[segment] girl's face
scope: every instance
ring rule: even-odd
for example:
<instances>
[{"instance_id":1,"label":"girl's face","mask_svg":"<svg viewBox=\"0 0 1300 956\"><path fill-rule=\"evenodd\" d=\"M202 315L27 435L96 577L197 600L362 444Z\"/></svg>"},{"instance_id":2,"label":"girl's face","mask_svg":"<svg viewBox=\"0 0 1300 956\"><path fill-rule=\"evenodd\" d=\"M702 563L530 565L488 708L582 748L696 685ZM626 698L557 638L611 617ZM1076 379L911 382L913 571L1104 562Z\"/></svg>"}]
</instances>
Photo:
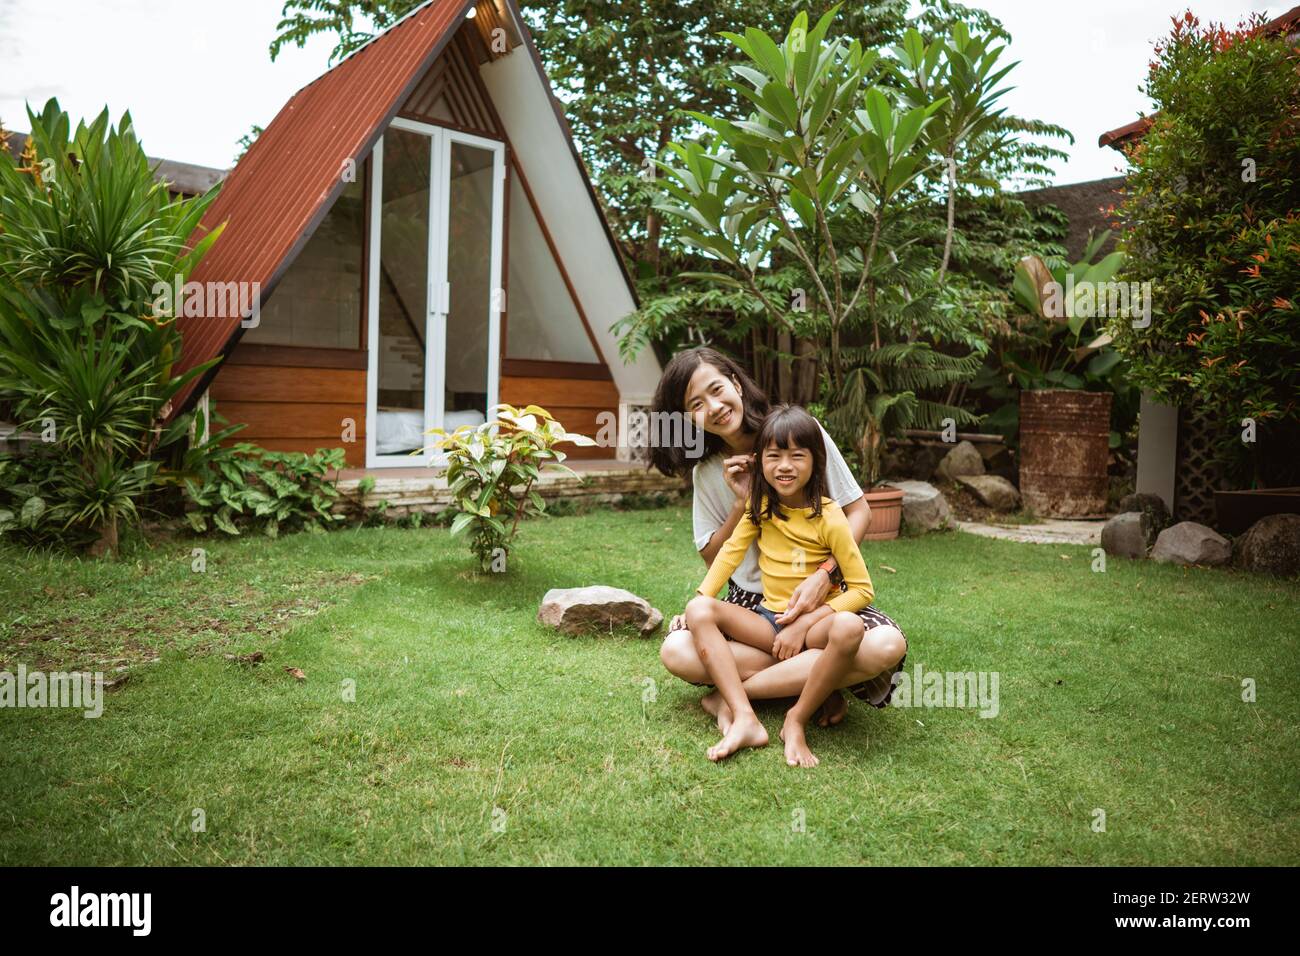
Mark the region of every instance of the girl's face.
<instances>
[{"instance_id":1,"label":"girl's face","mask_svg":"<svg viewBox=\"0 0 1300 956\"><path fill-rule=\"evenodd\" d=\"M739 433L743 425L743 407L739 385L714 366L706 363L701 363L692 376L685 393L684 410L697 426L728 441Z\"/></svg>"},{"instance_id":2,"label":"girl's face","mask_svg":"<svg viewBox=\"0 0 1300 956\"><path fill-rule=\"evenodd\" d=\"M791 507L806 507L803 491L812 476L813 458L811 451L802 447L780 448L773 443L763 450L761 465L765 479L776 492L782 504Z\"/></svg>"}]
</instances>

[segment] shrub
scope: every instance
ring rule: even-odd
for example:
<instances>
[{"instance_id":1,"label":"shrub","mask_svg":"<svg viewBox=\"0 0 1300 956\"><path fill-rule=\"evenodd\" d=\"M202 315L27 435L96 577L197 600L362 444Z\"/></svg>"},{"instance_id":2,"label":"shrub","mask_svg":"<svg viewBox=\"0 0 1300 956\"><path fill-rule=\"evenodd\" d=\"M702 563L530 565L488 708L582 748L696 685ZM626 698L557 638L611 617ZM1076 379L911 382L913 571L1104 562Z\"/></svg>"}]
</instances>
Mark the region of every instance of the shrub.
<instances>
[{"instance_id":1,"label":"shrub","mask_svg":"<svg viewBox=\"0 0 1300 956\"><path fill-rule=\"evenodd\" d=\"M588 436L568 433L546 410L532 404L522 409L504 403L494 407L486 422L477 426L461 426L451 433L435 428L428 433L437 437L430 447L445 451L448 461L447 477L456 512L450 526L452 536L469 531L471 550L483 571L506 559L520 519L530 514L542 514L547 510L543 498L531 487L546 466L577 474L561 464L567 456L553 447L560 442L572 442L581 446L592 446L596 442Z\"/></svg>"},{"instance_id":2,"label":"shrub","mask_svg":"<svg viewBox=\"0 0 1300 956\"><path fill-rule=\"evenodd\" d=\"M1300 480L1293 449L1300 436L1300 226L1300 55L1284 38L1259 35L1258 20L1233 31L1214 25L1203 27L1190 13L1176 20L1172 34L1158 46L1144 87L1158 110L1145 137L1128 151L1131 165L1118 219L1127 228L1122 245L1128 255L1126 279L1152 282L1153 321L1148 329L1133 329L1128 321L1115 325L1116 341L1130 359L1132 380L1162 401L1196 407L1215 418L1224 437L1218 455L1237 481L1290 485ZM1242 419L1253 419L1259 428L1255 445L1240 441Z\"/></svg>"}]
</instances>

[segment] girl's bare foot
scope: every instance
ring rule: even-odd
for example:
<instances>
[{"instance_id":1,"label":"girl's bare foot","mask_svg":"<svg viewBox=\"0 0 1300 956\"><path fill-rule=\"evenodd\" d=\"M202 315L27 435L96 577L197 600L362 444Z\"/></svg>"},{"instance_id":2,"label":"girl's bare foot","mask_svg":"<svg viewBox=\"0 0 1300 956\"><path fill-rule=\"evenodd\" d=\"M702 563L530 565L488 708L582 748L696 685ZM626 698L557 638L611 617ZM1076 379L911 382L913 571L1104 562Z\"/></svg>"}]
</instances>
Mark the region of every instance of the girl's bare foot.
<instances>
[{"instance_id":1,"label":"girl's bare foot","mask_svg":"<svg viewBox=\"0 0 1300 956\"><path fill-rule=\"evenodd\" d=\"M701 699L700 704L705 711L715 717L719 732L725 735L733 723L733 716L730 708L717 690L716 690Z\"/></svg>"},{"instance_id":2,"label":"girl's bare foot","mask_svg":"<svg viewBox=\"0 0 1300 956\"><path fill-rule=\"evenodd\" d=\"M819 728L837 725L843 721L845 717L847 706L842 694L838 690L831 693L818 710L816 717Z\"/></svg>"},{"instance_id":3,"label":"girl's bare foot","mask_svg":"<svg viewBox=\"0 0 1300 956\"><path fill-rule=\"evenodd\" d=\"M721 740L706 752L709 759L717 763L745 747L761 747L767 745L769 738L766 730L751 710L748 715L735 718Z\"/></svg>"},{"instance_id":4,"label":"girl's bare foot","mask_svg":"<svg viewBox=\"0 0 1300 956\"><path fill-rule=\"evenodd\" d=\"M818 766L819 761L809 748L806 741L804 725L787 716L780 734L785 746L785 756L789 766L812 767Z\"/></svg>"}]
</instances>

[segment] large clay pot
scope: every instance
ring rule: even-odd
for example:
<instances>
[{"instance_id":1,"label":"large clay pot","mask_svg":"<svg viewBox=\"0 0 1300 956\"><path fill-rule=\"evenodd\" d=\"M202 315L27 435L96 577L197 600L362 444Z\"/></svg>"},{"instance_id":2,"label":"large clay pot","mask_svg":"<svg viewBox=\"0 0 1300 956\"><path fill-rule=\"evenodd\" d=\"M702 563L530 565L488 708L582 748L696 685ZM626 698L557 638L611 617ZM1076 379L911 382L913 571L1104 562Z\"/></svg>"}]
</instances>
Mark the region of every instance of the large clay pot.
<instances>
[{"instance_id":1,"label":"large clay pot","mask_svg":"<svg viewBox=\"0 0 1300 956\"><path fill-rule=\"evenodd\" d=\"M873 490L863 492L870 508L869 524L863 540L890 540L898 537L902 512L903 490L885 486L878 486Z\"/></svg>"},{"instance_id":2,"label":"large clay pot","mask_svg":"<svg viewBox=\"0 0 1300 956\"><path fill-rule=\"evenodd\" d=\"M1105 517L1107 502L1111 393L1060 389L1021 391L1020 402L1020 441L1019 486L1025 508L1039 516L1068 518Z\"/></svg>"}]
</instances>

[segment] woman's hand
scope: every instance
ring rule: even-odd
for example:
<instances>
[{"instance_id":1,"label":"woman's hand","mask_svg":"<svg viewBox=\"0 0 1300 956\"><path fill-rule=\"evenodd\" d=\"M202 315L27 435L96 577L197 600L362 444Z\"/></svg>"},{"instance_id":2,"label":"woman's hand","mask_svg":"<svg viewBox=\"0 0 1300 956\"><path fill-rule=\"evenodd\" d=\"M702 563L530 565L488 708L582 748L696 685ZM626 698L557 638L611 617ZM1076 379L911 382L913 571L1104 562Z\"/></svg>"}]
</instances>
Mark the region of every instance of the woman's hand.
<instances>
[{"instance_id":1,"label":"woman's hand","mask_svg":"<svg viewBox=\"0 0 1300 956\"><path fill-rule=\"evenodd\" d=\"M751 492L750 471L754 458L753 454L728 456L723 463L725 481L739 500L746 500Z\"/></svg>"},{"instance_id":2,"label":"woman's hand","mask_svg":"<svg viewBox=\"0 0 1300 956\"><path fill-rule=\"evenodd\" d=\"M787 610L778 616L778 624L787 625L806 612L811 611L824 605L832 588L829 573L819 567L796 587L787 606Z\"/></svg>"}]
</instances>

